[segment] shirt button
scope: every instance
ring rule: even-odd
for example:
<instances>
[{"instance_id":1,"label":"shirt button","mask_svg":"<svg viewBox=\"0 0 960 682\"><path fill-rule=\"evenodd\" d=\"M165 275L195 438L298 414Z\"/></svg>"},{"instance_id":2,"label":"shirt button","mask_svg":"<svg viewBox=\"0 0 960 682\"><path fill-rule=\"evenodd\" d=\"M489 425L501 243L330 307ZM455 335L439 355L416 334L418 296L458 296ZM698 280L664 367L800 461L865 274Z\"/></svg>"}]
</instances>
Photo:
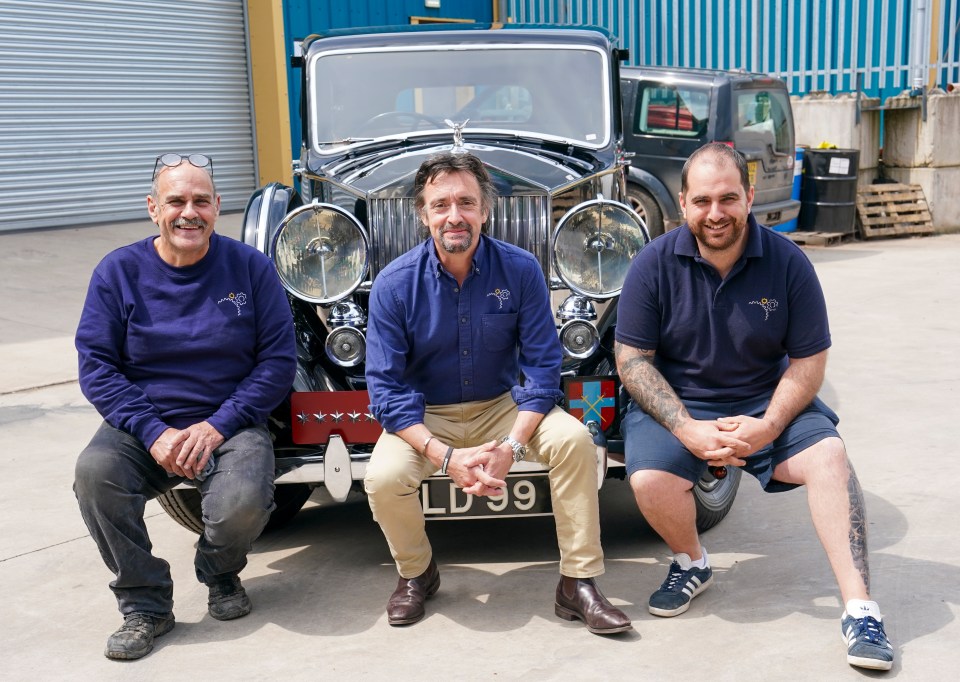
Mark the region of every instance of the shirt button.
<instances>
[{"instance_id":1,"label":"shirt button","mask_svg":"<svg viewBox=\"0 0 960 682\"><path fill-rule=\"evenodd\" d=\"M459 293L459 288L455 287L453 290L454 293Z\"/></svg>"},{"instance_id":2,"label":"shirt button","mask_svg":"<svg viewBox=\"0 0 960 682\"><path fill-rule=\"evenodd\" d=\"M462 317L461 316L460 321L462 324L466 324L467 322L467 317Z\"/></svg>"},{"instance_id":3,"label":"shirt button","mask_svg":"<svg viewBox=\"0 0 960 682\"><path fill-rule=\"evenodd\" d=\"M470 380L464 380L464 382L463 382L465 386L469 386L470 384Z\"/></svg>"},{"instance_id":4,"label":"shirt button","mask_svg":"<svg viewBox=\"0 0 960 682\"><path fill-rule=\"evenodd\" d=\"M467 350L463 350L462 353L463 356L465 356L469 355L469 351Z\"/></svg>"}]
</instances>

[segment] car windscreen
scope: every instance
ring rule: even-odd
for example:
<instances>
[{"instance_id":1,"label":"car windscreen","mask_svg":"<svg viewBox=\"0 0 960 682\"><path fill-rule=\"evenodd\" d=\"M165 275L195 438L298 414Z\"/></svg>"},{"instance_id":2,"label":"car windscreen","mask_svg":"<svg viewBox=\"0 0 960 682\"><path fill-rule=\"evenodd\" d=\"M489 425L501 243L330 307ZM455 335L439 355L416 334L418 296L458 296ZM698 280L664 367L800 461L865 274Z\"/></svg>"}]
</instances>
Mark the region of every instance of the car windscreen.
<instances>
[{"instance_id":1,"label":"car windscreen","mask_svg":"<svg viewBox=\"0 0 960 682\"><path fill-rule=\"evenodd\" d=\"M774 89L735 90L735 111L737 124L734 134L734 143L739 150L764 150L769 148L780 154L794 154L789 98L785 90Z\"/></svg>"},{"instance_id":2,"label":"car windscreen","mask_svg":"<svg viewBox=\"0 0 960 682\"><path fill-rule=\"evenodd\" d=\"M366 140L392 136L404 137L437 132L452 133L449 122L460 124L468 120L463 133L483 131L557 140L597 148L608 145L612 129L609 66L605 52L587 46L454 46L326 52L313 56L308 66L309 110L312 147L322 155Z\"/></svg>"},{"instance_id":3,"label":"car windscreen","mask_svg":"<svg viewBox=\"0 0 960 682\"><path fill-rule=\"evenodd\" d=\"M709 123L710 99L710 88L675 84L641 82L636 102L636 110L633 117L633 133L686 138L700 138L706 134Z\"/></svg>"}]
</instances>

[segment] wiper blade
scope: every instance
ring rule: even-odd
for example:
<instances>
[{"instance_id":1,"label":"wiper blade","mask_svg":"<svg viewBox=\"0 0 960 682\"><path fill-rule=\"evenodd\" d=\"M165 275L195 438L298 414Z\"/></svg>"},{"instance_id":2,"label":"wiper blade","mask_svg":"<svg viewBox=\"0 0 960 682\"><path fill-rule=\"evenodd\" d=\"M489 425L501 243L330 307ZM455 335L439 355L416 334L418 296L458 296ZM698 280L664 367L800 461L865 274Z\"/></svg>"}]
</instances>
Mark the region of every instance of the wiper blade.
<instances>
[{"instance_id":1,"label":"wiper blade","mask_svg":"<svg viewBox=\"0 0 960 682\"><path fill-rule=\"evenodd\" d=\"M317 142L318 145L335 145L350 144L360 142L370 142L378 138L360 137L348 137L341 139Z\"/></svg>"}]
</instances>

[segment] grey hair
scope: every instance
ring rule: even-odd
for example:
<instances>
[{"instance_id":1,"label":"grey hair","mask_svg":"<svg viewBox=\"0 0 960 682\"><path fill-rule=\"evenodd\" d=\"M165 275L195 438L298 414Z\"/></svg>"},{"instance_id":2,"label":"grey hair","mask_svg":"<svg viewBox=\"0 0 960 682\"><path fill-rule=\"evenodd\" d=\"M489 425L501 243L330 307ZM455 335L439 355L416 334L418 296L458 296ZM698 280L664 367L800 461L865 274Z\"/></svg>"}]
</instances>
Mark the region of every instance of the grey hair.
<instances>
[{"instance_id":1,"label":"grey hair","mask_svg":"<svg viewBox=\"0 0 960 682\"><path fill-rule=\"evenodd\" d=\"M439 176L452 172L468 172L475 177L480 187L482 208L489 214L498 195L488 172L481 161L474 155L467 153L454 154L446 152L432 156L423 162L416 173L414 190L415 194L415 209L419 215L424 207L424 191L427 184L433 181Z\"/></svg>"}]
</instances>

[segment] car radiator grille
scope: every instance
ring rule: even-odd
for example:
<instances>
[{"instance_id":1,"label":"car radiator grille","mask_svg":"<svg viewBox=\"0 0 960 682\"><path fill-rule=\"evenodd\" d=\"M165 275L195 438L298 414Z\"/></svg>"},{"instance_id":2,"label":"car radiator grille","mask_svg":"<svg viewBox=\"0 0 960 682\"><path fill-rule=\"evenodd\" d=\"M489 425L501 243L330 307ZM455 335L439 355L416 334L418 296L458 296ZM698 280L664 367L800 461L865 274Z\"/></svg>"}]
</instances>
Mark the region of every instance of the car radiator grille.
<instances>
[{"instance_id":1,"label":"car radiator grille","mask_svg":"<svg viewBox=\"0 0 960 682\"><path fill-rule=\"evenodd\" d=\"M500 240L514 244L532 253L537 259L545 273L549 272L549 249L551 225L548 220L549 204L546 196L525 196L498 197L487 225L486 233ZM368 222L371 245L370 277L374 277L392 260L422 241L421 232L422 225L416 216L412 197L395 199L377 199L368 201Z\"/></svg>"}]
</instances>

